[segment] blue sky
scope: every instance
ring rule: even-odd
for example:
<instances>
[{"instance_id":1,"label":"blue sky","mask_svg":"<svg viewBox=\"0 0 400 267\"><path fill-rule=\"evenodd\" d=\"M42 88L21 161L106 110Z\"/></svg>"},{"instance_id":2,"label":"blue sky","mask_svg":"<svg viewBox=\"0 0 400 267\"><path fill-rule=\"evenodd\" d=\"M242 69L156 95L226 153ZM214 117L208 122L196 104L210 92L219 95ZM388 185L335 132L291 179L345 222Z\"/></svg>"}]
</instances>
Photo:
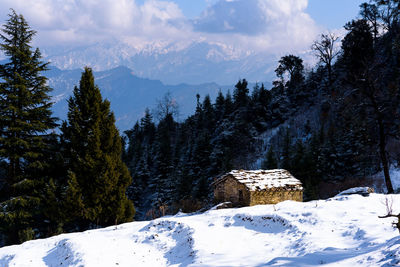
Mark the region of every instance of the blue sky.
<instances>
[{"instance_id":1,"label":"blue sky","mask_svg":"<svg viewBox=\"0 0 400 267\"><path fill-rule=\"evenodd\" d=\"M359 11L359 5L364 2L368 2L368 0L309 0L308 6L306 10L311 16L318 24L330 29L339 28L343 27L345 23L353 19L358 15Z\"/></svg>"},{"instance_id":2,"label":"blue sky","mask_svg":"<svg viewBox=\"0 0 400 267\"><path fill-rule=\"evenodd\" d=\"M344 24L350 20L355 18L358 14L360 4L369 0L308 0L308 6L306 10L310 15L318 24L330 29L340 28L344 26ZM185 16L192 19L200 15L202 11L206 9L211 4L218 1L212 0L173 0L182 10ZM139 0L138 3L144 3L145 0Z\"/></svg>"}]
</instances>

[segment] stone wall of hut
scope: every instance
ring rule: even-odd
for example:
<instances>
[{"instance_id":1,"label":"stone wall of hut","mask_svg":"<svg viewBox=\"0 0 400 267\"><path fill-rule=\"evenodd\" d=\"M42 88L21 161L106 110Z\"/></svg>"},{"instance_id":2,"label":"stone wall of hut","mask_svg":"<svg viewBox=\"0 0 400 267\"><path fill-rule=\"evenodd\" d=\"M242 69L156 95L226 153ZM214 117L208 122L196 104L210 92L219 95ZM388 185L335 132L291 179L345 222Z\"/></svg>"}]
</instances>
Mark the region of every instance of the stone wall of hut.
<instances>
[{"instance_id":1,"label":"stone wall of hut","mask_svg":"<svg viewBox=\"0 0 400 267\"><path fill-rule=\"evenodd\" d=\"M299 190L287 190L283 189L279 190L280 189L276 189L272 190L268 190L252 191L250 193L250 206L268 204L276 204L283 201L288 200L290 200L302 202L303 200L303 191Z\"/></svg>"},{"instance_id":2,"label":"stone wall of hut","mask_svg":"<svg viewBox=\"0 0 400 267\"><path fill-rule=\"evenodd\" d=\"M248 189L245 185L240 183L236 179L229 177L223 181L215 185L214 194L214 199L215 203L230 202L235 206L250 206L250 193Z\"/></svg>"}]
</instances>

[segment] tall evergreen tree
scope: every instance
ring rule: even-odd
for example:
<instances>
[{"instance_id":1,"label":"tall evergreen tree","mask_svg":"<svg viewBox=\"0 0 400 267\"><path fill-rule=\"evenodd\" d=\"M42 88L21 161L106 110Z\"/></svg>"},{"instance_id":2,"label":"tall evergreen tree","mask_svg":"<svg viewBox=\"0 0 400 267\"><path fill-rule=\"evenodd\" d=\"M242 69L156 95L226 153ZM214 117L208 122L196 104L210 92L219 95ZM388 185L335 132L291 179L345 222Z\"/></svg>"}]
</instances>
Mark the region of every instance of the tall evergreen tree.
<instances>
[{"instance_id":1,"label":"tall evergreen tree","mask_svg":"<svg viewBox=\"0 0 400 267\"><path fill-rule=\"evenodd\" d=\"M273 146L271 145L268 150L267 155L266 153L265 159L262 163L261 167L263 168L261 169L265 169L267 170L271 169L275 169L278 167L277 160L275 154L273 150Z\"/></svg>"},{"instance_id":2,"label":"tall evergreen tree","mask_svg":"<svg viewBox=\"0 0 400 267\"><path fill-rule=\"evenodd\" d=\"M44 171L46 167L44 156L49 147L51 136L50 130L56 126L56 119L52 117L50 95L51 88L47 84L47 78L41 74L47 70L47 63L41 61L41 54L39 50L31 47L32 40L36 32L30 28L24 17L11 10L9 17L0 34L1 43L0 48L7 58L6 63L0 65L0 157L7 163L6 177L1 198L5 201L0 204L0 223L1 231L6 234L9 243L21 242L33 238L37 233L33 230L37 225L40 214L39 206L41 198L38 189L43 186L44 178Z\"/></svg>"},{"instance_id":3,"label":"tall evergreen tree","mask_svg":"<svg viewBox=\"0 0 400 267\"><path fill-rule=\"evenodd\" d=\"M90 68L85 68L81 78L79 87L75 87L73 94L69 101L68 121L63 123L62 130L64 143L67 150L67 157L70 172L67 191L72 194L66 198L76 201L72 205L83 210L74 212L80 216L73 221L83 223L79 226L87 227L91 224L104 226L131 221L134 214L133 204L126 198L126 189L131 182L131 178L126 165L122 162L121 155L122 149L120 136L115 124L114 114L110 110L110 104L107 100L103 100L99 89L94 83L94 77Z\"/></svg>"},{"instance_id":4,"label":"tall evergreen tree","mask_svg":"<svg viewBox=\"0 0 400 267\"><path fill-rule=\"evenodd\" d=\"M243 80L239 80L237 84L235 85L234 96L234 102L236 106L237 107L241 107L246 106L249 100L249 95L248 97L249 91L248 87L247 89L248 82L244 79Z\"/></svg>"},{"instance_id":5,"label":"tall evergreen tree","mask_svg":"<svg viewBox=\"0 0 400 267\"><path fill-rule=\"evenodd\" d=\"M373 38L370 27L366 20L360 19L362 20L351 21L345 25L345 29L349 31L342 41L342 59L347 72L348 80L357 79L364 72L366 65L370 64L374 54L373 43Z\"/></svg>"},{"instance_id":6,"label":"tall evergreen tree","mask_svg":"<svg viewBox=\"0 0 400 267\"><path fill-rule=\"evenodd\" d=\"M153 182L155 186L157 195L155 200L159 200L163 202L169 201L172 197L172 191L173 185L172 185L173 161L173 144L172 140L174 134L175 122L173 118L172 113L167 113L164 119L162 119L159 123L155 140L154 163L154 169L157 175L153 175Z\"/></svg>"},{"instance_id":7,"label":"tall evergreen tree","mask_svg":"<svg viewBox=\"0 0 400 267\"><path fill-rule=\"evenodd\" d=\"M225 107L225 98L221 90L219 90L217 97L215 101L215 108L216 118L218 121L223 118Z\"/></svg>"},{"instance_id":8,"label":"tall evergreen tree","mask_svg":"<svg viewBox=\"0 0 400 267\"><path fill-rule=\"evenodd\" d=\"M226 117L230 116L234 109L232 96L229 90L228 91L225 98L224 116L225 117Z\"/></svg>"},{"instance_id":9,"label":"tall evergreen tree","mask_svg":"<svg viewBox=\"0 0 400 267\"><path fill-rule=\"evenodd\" d=\"M284 134L282 147L281 156L281 165L280 167L287 170L290 169L290 151L292 143L292 139L290 135L290 131L289 128L286 128Z\"/></svg>"}]
</instances>

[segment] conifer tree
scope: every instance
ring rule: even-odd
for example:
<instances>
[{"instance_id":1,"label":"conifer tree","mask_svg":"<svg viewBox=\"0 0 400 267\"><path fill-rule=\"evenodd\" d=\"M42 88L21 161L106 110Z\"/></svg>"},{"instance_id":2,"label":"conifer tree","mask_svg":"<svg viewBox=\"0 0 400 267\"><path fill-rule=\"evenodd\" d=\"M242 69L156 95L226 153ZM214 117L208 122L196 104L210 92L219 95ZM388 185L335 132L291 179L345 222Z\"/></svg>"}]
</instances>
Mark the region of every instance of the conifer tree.
<instances>
[{"instance_id":1,"label":"conifer tree","mask_svg":"<svg viewBox=\"0 0 400 267\"><path fill-rule=\"evenodd\" d=\"M233 111L234 109L232 96L229 90L228 91L225 98L224 116L225 117L229 117Z\"/></svg>"},{"instance_id":2,"label":"conifer tree","mask_svg":"<svg viewBox=\"0 0 400 267\"><path fill-rule=\"evenodd\" d=\"M31 46L31 42L36 32L30 28L24 17L11 10L9 17L0 34L0 48L7 58L6 63L0 65L0 156L6 163L6 179L2 198L4 202L0 203L0 222L1 232L7 234L7 243L16 243L31 239L38 233L33 230L38 224L38 218L41 212L39 208L41 199L39 191L45 181L44 172L46 167L45 154L49 147L51 136L50 130L56 126L56 119L52 117L50 95L51 88L47 84L47 78L41 74L47 70L47 63L41 61L41 54L39 49L34 50Z\"/></svg>"},{"instance_id":3,"label":"conifer tree","mask_svg":"<svg viewBox=\"0 0 400 267\"><path fill-rule=\"evenodd\" d=\"M106 226L133 220L134 211L133 204L126 196L126 189L132 181L126 165L122 162L121 155L122 149L120 136L115 124L114 114L110 110L110 104L107 100L103 100L99 89L94 83L94 77L90 68L85 68L81 78L79 87L74 88L73 96L69 100L68 121L63 123L62 130L64 143L67 150L67 159L69 163L69 175L67 200L74 202L68 204L81 210L72 211L77 218L73 221L78 222L82 228L91 225Z\"/></svg>"},{"instance_id":4,"label":"conifer tree","mask_svg":"<svg viewBox=\"0 0 400 267\"><path fill-rule=\"evenodd\" d=\"M288 170L290 169L291 165L290 163L291 159L290 154L291 146L292 140L291 142L291 137L289 128L286 128L285 131L283 139L282 149L281 156L281 168Z\"/></svg>"},{"instance_id":5,"label":"conifer tree","mask_svg":"<svg viewBox=\"0 0 400 267\"><path fill-rule=\"evenodd\" d=\"M272 169L276 169L278 166L276 157L274 152L273 149L272 144L269 148L265 159L262 163L262 169L266 169L267 170Z\"/></svg>"},{"instance_id":6,"label":"conifer tree","mask_svg":"<svg viewBox=\"0 0 400 267\"><path fill-rule=\"evenodd\" d=\"M258 101L263 105L261 106L267 107L267 105L269 105L271 101L271 92L265 88L264 84L262 84L260 90L259 89Z\"/></svg>"},{"instance_id":7,"label":"conifer tree","mask_svg":"<svg viewBox=\"0 0 400 267\"><path fill-rule=\"evenodd\" d=\"M163 201L163 202L168 201L171 199L172 192L171 191L173 187L172 184L171 177L173 170L173 150L172 137L175 125L175 122L171 113L168 113L165 118L160 121L158 126L155 140L154 163L154 169L157 175L153 175L153 179L156 187L157 199Z\"/></svg>"},{"instance_id":8,"label":"conifer tree","mask_svg":"<svg viewBox=\"0 0 400 267\"><path fill-rule=\"evenodd\" d=\"M144 140L147 144L151 144L154 140L156 128L153 121L153 117L151 114L149 109L147 107L145 111L145 115L141 120L141 127L143 128Z\"/></svg>"},{"instance_id":9,"label":"conifer tree","mask_svg":"<svg viewBox=\"0 0 400 267\"><path fill-rule=\"evenodd\" d=\"M223 118L225 107L225 98L221 90L219 90L217 97L215 101L215 108L216 118L218 121Z\"/></svg>"},{"instance_id":10,"label":"conifer tree","mask_svg":"<svg viewBox=\"0 0 400 267\"><path fill-rule=\"evenodd\" d=\"M247 89L248 82L244 79L243 80L239 80L237 84L235 85L234 96L234 102L236 106L237 107L241 107L246 106L249 100L249 95L248 97L249 91L248 87Z\"/></svg>"},{"instance_id":11,"label":"conifer tree","mask_svg":"<svg viewBox=\"0 0 400 267\"><path fill-rule=\"evenodd\" d=\"M203 118L204 122L203 122L205 130L208 132L212 132L212 131L215 127L215 111L213 105L211 104L211 100L209 95L206 95L204 99L202 104L202 108Z\"/></svg>"}]
</instances>

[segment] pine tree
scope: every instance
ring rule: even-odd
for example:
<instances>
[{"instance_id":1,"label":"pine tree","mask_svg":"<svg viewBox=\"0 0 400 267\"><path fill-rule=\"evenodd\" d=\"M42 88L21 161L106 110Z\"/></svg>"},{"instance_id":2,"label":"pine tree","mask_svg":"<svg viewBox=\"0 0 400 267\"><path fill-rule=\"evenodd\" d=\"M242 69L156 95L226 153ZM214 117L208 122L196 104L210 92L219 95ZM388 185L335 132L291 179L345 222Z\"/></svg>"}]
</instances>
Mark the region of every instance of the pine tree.
<instances>
[{"instance_id":1,"label":"pine tree","mask_svg":"<svg viewBox=\"0 0 400 267\"><path fill-rule=\"evenodd\" d=\"M6 196L1 197L6 200L1 203L0 224L1 232L6 234L8 243L18 243L32 238L37 234L34 230L39 223L40 211L39 206L41 199L39 190L46 181L44 177L46 167L45 154L48 149L52 134L50 130L56 127L56 119L52 117L50 95L51 88L47 84L47 78L41 74L47 70L47 63L41 61L41 54L39 49L33 50L30 44L36 32L30 28L24 17L11 10L9 17L0 34L1 43L0 48L7 58L6 63L0 65L0 157L7 162L6 179L4 189Z\"/></svg>"},{"instance_id":2,"label":"pine tree","mask_svg":"<svg viewBox=\"0 0 400 267\"><path fill-rule=\"evenodd\" d=\"M291 145L292 141L289 128L286 128L285 131L283 139L282 149L281 156L281 168L288 170L292 169L291 168L291 153Z\"/></svg>"},{"instance_id":3,"label":"pine tree","mask_svg":"<svg viewBox=\"0 0 400 267\"><path fill-rule=\"evenodd\" d=\"M146 140L144 140L146 144L151 144L154 140L156 128L153 122L153 118L148 108L147 107L145 111L145 115L141 120L141 126L143 130L144 138Z\"/></svg>"},{"instance_id":4,"label":"pine tree","mask_svg":"<svg viewBox=\"0 0 400 267\"><path fill-rule=\"evenodd\" d=\"M79 87L75 87L73 94L69 101L68 121L63 123L62 130L64 142L68 152L67 156L70 171L67 191L72 195L67 198L73 202L75 198L77 202L70 204L82 210L73 210L79 217L74 220L82 223L81 227L87 227L91 224L104 226L131 221L134 214L134 209L131 201L126 198L126 189L132 181L128 170L121 158L122 149L120 136L115 124L114 114L110 110L110 104L107 100L103 100L99 89L94 83L94 77L90 68L85 68L81 78Z\"/></svg>"},{"instance_id":5,"label":"pine tree","mask_svg":"<svg viewBox=\"0 0 400 267\"><path fill-rule=\"evenodd\" d=\"M359 79L363 72L364 73L366 64L370 64L374 54L373 43L373 38L369 24L366 20L361 19L354 21L354 20L350 22L345 25L345 29L349 31L343 39L342 44L342 57L341 59L346 69L347 79L352 82L353 79Z\"/></svg>"},{"instance_id":6,"label":"pine tree","mask_svg":"<svg viewBox=\"0 0 400 267\"><path fill-rule=\"evenodd\" d=\"M209 95L206 95L201 106L201 117L202 123L201 121L202 126L202 130L206 132L207 134L212 132L214 130L215 126L215 111L213 105L211 104L211 100Z\"/></svg>"},{"instance_id":7,"label":"pine tree","mask_svg":"<svg viewBox=\"0 0 400 267\"><path fill-rule=\"evenodd\" d=\"M237 84L235 85L234 96L234 102L237 108L238 107L242 107L246 106L249 101L249 95L248 97L249 91L248 87L247 89L248 82L244 79L243 80L239 80Z\"/></svg>"},{"instance_id":8,"label":"pine tree","mask_svg":"<svg viewBox=\"0 0 400 267\"><path fill-rule=\"evenodd\" d=\"M271 169L275 169L279 166L277 166L277 162L275 154L273 150L272 144L269 148L265 159L262 163L262 169L266 169L267 170Z\"/></svg>"},{"instance_id":9,"label":"pine tree","mask_svg":"<svg viewBox=\"0 0 400 267\"><path fill-rule=\"evenodd\" d=\"M215 103L215 108L216 118L218 121L222 119L224 114L225 106L225 98L222 92L219 90Z\"/></svg>"},{"instance_id":10,"label":"pine tree","mask_svg":"<svg viewBox=\"0 0 400 267\"><path fill-rule=\"evenodd\" d=\"M173 148L172 137L174 130L175 122L171 113L168 113L165 118L161 120L158 126L156 136L155 142L154 161L154 170L156 175L153 175L153 182L156 188L156 194L157 192L156 200L159 200L163 202L171 200L172 196L172 192L171 191L173 187L171 179L172 179L173 167Z\"/></svg>"},{"instance_id":11,"label":"pine tree","mask_svg":"<svg viewBox=\"0 0 400 267\"><path fill-rule=\"evenodd\" d=\"M262 84L260 89L259 90L258 101L260 102L262 106L267 107L270 103L272 98L271 93L270 91L265 88L264 84Z\"/></svg>"},{"instance_id":12,"label":"pine tree","mask_svg":"<svg viewBox=\"0 0 400 267\"><path fill-rule=\"evenodd\" d=\"M233 111L234 109L233 103L232 96L229 90L228 91L225 98L224 116L225 117L229 117Z\"/></svg>"}]
</instances>

